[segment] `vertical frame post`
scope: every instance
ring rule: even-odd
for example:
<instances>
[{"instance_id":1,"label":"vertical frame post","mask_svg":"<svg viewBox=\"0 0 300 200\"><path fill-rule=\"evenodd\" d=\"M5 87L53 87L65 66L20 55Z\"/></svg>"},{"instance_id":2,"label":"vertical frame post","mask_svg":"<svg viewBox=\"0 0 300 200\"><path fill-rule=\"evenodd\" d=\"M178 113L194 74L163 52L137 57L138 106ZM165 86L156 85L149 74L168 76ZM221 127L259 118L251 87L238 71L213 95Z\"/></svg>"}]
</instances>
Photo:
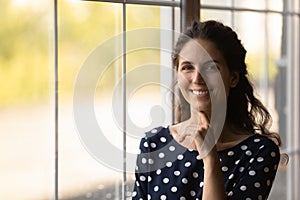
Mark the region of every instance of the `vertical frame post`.
<instances>
[{"instance_id":1,"label":"vertical frame post","mask_svg":"<svg viewBox=\"0 0 300 200\"><path fill-rule=\"evenodd\" d=\"M53 8L54 20L53 28L54 40L54 90L54 102L55 106L54 111L54 152L54 200L58 200L58 29L57 14L58 16L57 9L57 0L54 0Z\"/></svg>"},{"instance_id":2,"label":"vertical frame post","mask_svg":"<svg viewBox=\"0 0 300 200\"><path fill-rule=\"evenodd\" d=\"M200 0L182 0L181 3L181 27L182 31L186 29L188 27L192 25L193 21L199 21L200 19Z\"/></svg>"}]
</instances>

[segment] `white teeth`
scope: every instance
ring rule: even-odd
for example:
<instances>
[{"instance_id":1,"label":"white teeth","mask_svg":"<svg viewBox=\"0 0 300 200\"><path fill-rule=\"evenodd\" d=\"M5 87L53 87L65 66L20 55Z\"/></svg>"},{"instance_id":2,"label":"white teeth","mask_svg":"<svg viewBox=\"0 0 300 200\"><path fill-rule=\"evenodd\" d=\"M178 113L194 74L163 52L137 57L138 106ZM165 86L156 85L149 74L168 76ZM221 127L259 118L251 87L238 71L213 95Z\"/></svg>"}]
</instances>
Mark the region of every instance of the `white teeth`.
<instances>
[{"instance_id":1,"label":"white teeth","mask_svg":"<svg viewBox=\"0 0 300 200\"><path fill-rule=\"evenodd\" d=\"M197 91L193 90L193 92L192 90L193 94L199 95L203 95L208 94L208 93L207 89L206 91Z\"/></svg>"}]
</instances>

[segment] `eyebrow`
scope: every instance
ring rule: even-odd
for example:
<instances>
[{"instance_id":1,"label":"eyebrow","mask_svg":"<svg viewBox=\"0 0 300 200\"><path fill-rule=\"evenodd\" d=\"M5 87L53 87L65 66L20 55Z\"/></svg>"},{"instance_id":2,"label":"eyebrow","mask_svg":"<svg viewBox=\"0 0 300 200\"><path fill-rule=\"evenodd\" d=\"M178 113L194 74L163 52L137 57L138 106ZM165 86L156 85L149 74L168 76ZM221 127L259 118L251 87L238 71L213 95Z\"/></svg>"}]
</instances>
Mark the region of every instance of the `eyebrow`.
<instances>
[{"instance_id":1,"label":"eyebrow","mask_svg":"<svg viewBox=\"0 0 300 200\"><path fill-rule=\"evenodd\" d=\"M205 62L201 65L205 65L211 63L216 63L220 64L221 63L217 60L209 60ZM188 61L184 61L180 64L182 65L191 64L194 64L192 62Z\"/></svg>"}]
</instances>

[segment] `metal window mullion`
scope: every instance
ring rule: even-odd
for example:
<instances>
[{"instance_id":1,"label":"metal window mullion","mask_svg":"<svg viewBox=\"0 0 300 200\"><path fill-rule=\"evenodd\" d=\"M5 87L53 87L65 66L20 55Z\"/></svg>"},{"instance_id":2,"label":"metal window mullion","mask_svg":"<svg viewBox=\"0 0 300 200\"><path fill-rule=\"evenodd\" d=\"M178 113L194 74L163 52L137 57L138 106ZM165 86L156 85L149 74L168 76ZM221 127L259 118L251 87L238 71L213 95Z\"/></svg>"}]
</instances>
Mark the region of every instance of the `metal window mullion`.
<instances>
[{"instance_id":1,"label":"metal window mullion","mask_svg":"<svg viewBox=\"0 0 300 200\"><path fill-rule=\"evenodd\" d=\"M58 23L57 18L58 20L57 4L57 0L54 0L53 9L53 35L54 45L53 43L54 49L54 77L54 200L58 200L58 135L58 105L58 55Z\"/></svg>"},{"instance_id":2,"label":"metal window mullion","mask_svg":"<svg viewBox=\"0 0 300 200\"><path fill-rule=\"evenodd\" d=\"M234 21L235 23L234 16L234 12L236 11L232 10L231 11L231 26L234 27ZM234 7L235 3L235 0L231 0L231 7Z\"/></svg>"},{"instance_id":3,"label":"metal window mullion","mask_svg":"<svg viewBox=\"0 0 300 200\"><path fill-rule=\"evenodd\" d=\"M123 3L122 8L122 95L123 121L123 167L122 186L122 200L126 200L127 177L126 156L126 150L127 152L126 143L126 134L127 126L126 128L127 118L127 98L126 93L127 91L126 86L127 88L126 75L126 26L126 3Z\"/></svg>"},{"instance_id":4,"label":"metal window mullion","mask_svg":"<svg viewBox=\"0 0 300 200\"><path fill-rule=\"evenodd\" d=\"M115 3L130 4L146 5L151 6L161 6L176 7L180 7L180 2L174 1L160 1L142 0L82 0L84 1L101 2Z\"/></svg>"},{"instance_id":5,"label":"metal window mullion","mask_svg":"<svg viewBox=\"0 0 300 200\"><path fill-rule=\"evenodd\" d=\"M265 43L264 56L265 63L264 64L264 70L263 74L265 75L264 82L263 81L264 94L265 104L269 106L269 39L268 22L268 13L265 13L264 16L264 39ZM266 0L265 3L266 9L268 9L268 1Z\"/></svg>"},{"instance_id":6,"label":"metal window mullion","mask_svg":"<svg viewBox=\"0 0 300 200\"><path fill-rule=\"evenodd\" d=\"M288 11L281 11L266 9L260 9L242 8L226 6L221 6L203 5L202 3L201 7L202 9L219 10L236 11L243 12L247 11L249 12L266 13L271 13L285 15L293 15L300 16L300 12Z\"/></svg>"},{"instance_id":7,"label":"metal window mullion","mask_svg":"<svg viewBox=\"0 0 300 200\"><path fill-rule=\"evenodd\" d=\"M292 79L293 53L293 29L292 16L287 16L286 22L287 24L287 39L286 43L287 47L286 49L287 71L287 80L287 113L287 130L286 128L287 134L287 146L288 150L293 148L293 134L292 136L293 130L293 111L292 104L293 106L292 91L293 86ZM293 166L293 159L291 159L291 161L287 168L288 168L287 173L287 200L291 200L294 199L293 196L294 190L294 186L293 181L294 183L293 171L294 167ZM287 1L287 10L291 10L292 6L291 1Z\"/></svg>"}]
</instances>

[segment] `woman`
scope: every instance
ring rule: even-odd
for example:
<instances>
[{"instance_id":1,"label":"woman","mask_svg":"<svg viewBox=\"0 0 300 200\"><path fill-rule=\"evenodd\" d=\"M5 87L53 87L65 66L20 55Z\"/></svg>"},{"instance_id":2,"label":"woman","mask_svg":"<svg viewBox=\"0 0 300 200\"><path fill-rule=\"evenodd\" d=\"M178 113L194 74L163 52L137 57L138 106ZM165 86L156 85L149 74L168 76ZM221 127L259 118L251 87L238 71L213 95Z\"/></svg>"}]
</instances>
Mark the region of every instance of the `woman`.
<instances>
[{"instance_id":1,"label":"woman","mask_svg":"<svg viewBox=\"0 0 300 200\"><path fill-rule=\"evenodd\" d=\"M280 158L279 147L281 142L278 134L269 131L271 116L265 107L254 95L253 87L249 81L245 61L246 51L234 31L221 23L214 21L205 22L196 22L184 34L180 36L173 52L173 63L177 73L177 84L184 101L179 106L177 116L179 122L166 128L162 127L151 130L141 141L140 147L141 151L137 159L136 178L133 199L189 199L203 199L207 200L232 199L267 199L276 173Z\"/></svg>"}]
</instances>

